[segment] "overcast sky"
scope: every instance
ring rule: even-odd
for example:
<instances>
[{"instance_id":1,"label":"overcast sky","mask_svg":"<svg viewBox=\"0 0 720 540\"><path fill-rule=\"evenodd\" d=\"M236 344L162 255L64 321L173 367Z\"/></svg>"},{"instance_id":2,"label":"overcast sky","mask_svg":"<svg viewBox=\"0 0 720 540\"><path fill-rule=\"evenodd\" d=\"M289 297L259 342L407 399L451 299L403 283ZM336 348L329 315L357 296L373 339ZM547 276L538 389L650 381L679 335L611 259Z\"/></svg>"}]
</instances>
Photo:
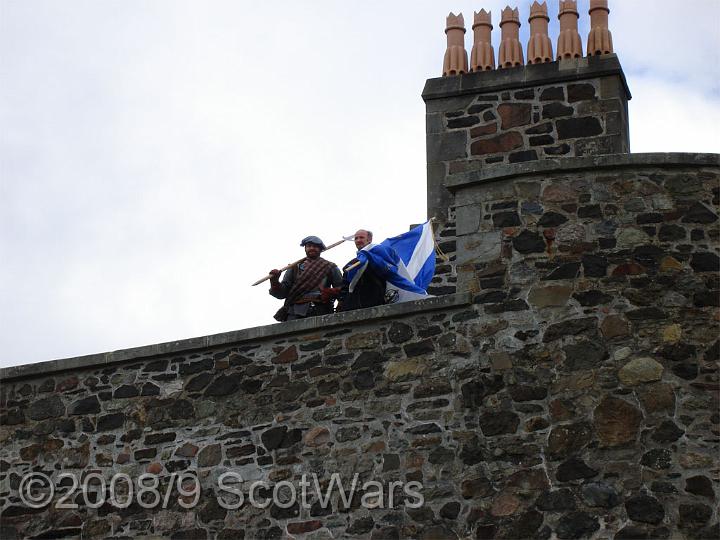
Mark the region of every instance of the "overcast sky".
<instances>
[{"instance_id":1,"label":"overcast sky","mask_svg":"<svg viewBox=\"0 0 720 540\"><path fill-rule=\"evenodd\" d=\"M249 287L255 279L301 256L300 238L314 233L330 244L360 227L371 228L379 241L425 219L425 109L420 95L425 79L440 75L445 47L445 16L462 11L468 28L466 49L472 48L472 12L483 7L492 10L496 51L500 33L497 23L505 2L416 0L390 1L86 0L0 0L0 367L81 355L270 324L280 302L269 297L265 286ZM632 151L719 151L720 111L720 0L610 0L610 29L633 96L630 106ZM326 255L341 265L355 254L349 242ZM516 3L521 13L521 42L527 43L529 0ZM584 43L588 32L588 0L580 0L580 32ZM549 0L552 39L557 35L557 0Z\"/></svg>"}]
</instances>

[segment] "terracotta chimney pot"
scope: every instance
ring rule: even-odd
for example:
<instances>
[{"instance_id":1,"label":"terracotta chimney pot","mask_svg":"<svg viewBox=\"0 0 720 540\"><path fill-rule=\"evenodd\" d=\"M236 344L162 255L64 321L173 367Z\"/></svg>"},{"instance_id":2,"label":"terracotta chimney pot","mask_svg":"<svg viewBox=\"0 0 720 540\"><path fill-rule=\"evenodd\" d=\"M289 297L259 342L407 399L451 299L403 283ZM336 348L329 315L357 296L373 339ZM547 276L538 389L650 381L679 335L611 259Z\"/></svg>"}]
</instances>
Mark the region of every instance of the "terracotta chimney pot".
<instances>
[{"instance_id":1,"label":"terracotta chimney pot","mask_svg":"<svg viewBox=\"0 0 720 540\"><path fill-rule=\"evenodd\" d=\"M474 12L474 22L472 27L474 34L474 42L471 54L471 58L470 71L476 71L491 70L495 69L495 61L494 50L491 41L491 32L493 27L491 23L491 13L481 9L480 12Z\"/></svg>"},{"instance_id":2,"label":"terracotta chimney pot","mask_svg":"<svg viewBox=\"0 0 720 540\"><path fill-rule=\"evenodd\" d=\"M457 75L467 73L468 69L468 63L467 54L464 45L464 35L466 31L462 14L455 15L451 12L448 16L446 21L447 25L445 32L447 36L447 49L445 53L443 65L443 76Z\"/></svg>"},{"instance_id":3,"label":"terracotta chimney pot","mask_svg":"<svg viewBox=\"0 0 720 540\"><path fill-rule=\"evenodd\" d=\"M553 54L551 41L548 35L548 27L549 19L546 2L540 4L535 0L531 6L530 15L528 21L530 25L530 36L527 47L527 64L537 64L553 61Z\"/></svg>"},{"instance_id":4,"label":"terracotta chimney pot","mask_svg":"<svg viewBox=\"0 0 720 540\"><path fill-rule=\"evenodd\" d=\"M499 52L498 67L501 68L520 66L524 64L522 48L519 41L519 30L520 26L519 11L516 7L513 11L508 5L502 12L500 25L501 29L501 42Z\"/></svg>"},{"instance_id":5,"label":"terracotta chimney pot","mask_svg":"<svg viewBox=\"0 0 720 540\"><path fill-rule=\"evenodd\" d=\"M581 39L578 32L578 24L579 14L577 10L577 0L559 0L559 12L558 17L560 27L557 44L557 59L578 58L583 56Z\"/></svg>"},{"instance_id":6,"label":"terracotta chimney pot","mask_svg":"<svg viewBox=\"0 0 720 540\"><path fill-rule=\"evenodd\" d=\"M608 27L608 17L609 13L608 0L590 0L590 7L589 12L591 19L591 29L588 36L587 47L587 56L609 54L613 52L612 37Z\"/></svg>"}]
</instances>

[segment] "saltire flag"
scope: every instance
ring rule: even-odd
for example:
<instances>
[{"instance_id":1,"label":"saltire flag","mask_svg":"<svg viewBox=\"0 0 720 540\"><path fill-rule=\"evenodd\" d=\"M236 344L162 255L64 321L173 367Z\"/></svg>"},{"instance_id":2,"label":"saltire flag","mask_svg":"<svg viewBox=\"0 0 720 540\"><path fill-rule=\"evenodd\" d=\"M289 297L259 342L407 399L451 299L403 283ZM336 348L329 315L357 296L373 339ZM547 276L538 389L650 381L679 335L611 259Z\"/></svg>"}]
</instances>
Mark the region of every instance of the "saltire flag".
<instances>
[{"instance_id":1,"label":"saltire flag","mask_svg":"<svg viewBox=\"0 0 720 540\"><path fill-rule=\"evenodd\" d=\"M427 288L435 274L435 247L431 220L405 233L385 240L379 244L369 244L357 253L357 258L360 263L358 267L348 272L349 289L351 293L356 283L368 265L387 282L386 293L387 303L391 303L428 298Z\"/></svg>"}]
</instances>

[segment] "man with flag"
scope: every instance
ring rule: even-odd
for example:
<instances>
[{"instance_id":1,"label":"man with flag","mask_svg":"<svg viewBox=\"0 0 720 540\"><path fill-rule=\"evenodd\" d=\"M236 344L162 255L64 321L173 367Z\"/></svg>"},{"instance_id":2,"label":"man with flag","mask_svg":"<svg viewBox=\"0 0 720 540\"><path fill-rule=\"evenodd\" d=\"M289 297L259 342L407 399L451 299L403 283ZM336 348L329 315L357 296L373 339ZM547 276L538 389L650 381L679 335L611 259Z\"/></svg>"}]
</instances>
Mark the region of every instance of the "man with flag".
<instances>
[{"instance_id":1,"label":"man with flag","mask_svg":"<svg viewBox=\"0 0 720 540\"><path fill-rule=\"evenodd\" d=\"M330 295L337 295L339 300L337 311L348 311L381 305L385 303L386 281L371 267L367 267L358 277L351 293L349 289L351 282L346 271L343 275L343 283L341 289L329 291ZM354 234L353 240L357 249L361 250L372 244L372 231L361 229ZM352 268L359 260L355 258L346 264L344 268Z\"/></svg>"},{"instance_id":2,"label":"man with flag","mask_svg":"<svg viewBox=\"0 0 720 540\"><path fill-rule=\"evenodd\" d=\"M385 240L379 244L368 244L358 251L357 256L358 262L346 269L345 279L348 283L348 290L351 295L363 274L369 268L386 281L386 303L391 303L428 298L427 289L434 275L435 269L435 245L431 219L423 224L416 226L406 233Z\"/></svg>"}]
</instances>

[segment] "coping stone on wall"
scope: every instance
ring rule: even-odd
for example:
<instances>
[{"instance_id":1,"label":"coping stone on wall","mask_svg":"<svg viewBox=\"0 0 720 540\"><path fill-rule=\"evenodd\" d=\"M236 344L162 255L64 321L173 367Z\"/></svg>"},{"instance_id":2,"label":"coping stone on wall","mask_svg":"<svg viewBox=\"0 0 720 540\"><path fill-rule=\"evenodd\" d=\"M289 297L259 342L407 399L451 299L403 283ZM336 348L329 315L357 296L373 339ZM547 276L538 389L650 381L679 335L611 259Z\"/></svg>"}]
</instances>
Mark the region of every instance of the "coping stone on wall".
<instances>
[{"instance_id":1,"label":"coping stone on wall","mask_svg":"<svg viewBox=\"0 0 720 540\"><path fill-rule=\"evenodd\" d=\"M422 97L425 102L468 94L487 94L509 89L514 89L596 78L619 75L628 99L632 98L621 66L616 54L596 56L562 60L553 62L493 70L476 72L453 76L428 79L422 93Z\"/></svg>"},{"instance_id":2,"label":"coping stone on wall","mask_svg":"<svg viewBox=\"0 0 720 540\"><path fill-rule=\"evenodd\" d=\"M590 156L548 159L512 164L495 165L487 168L460 173L449 176L445 183L445 187L452 192L469 186L497 181L506 179L545 173L562 173L581 170L641 167L702 167L707 166L716 167L720 166L720 154L708 153L639 153L637 154L613 154Z\"/></svg>"},{"instance_id":3,"label":"coping stone on wall","mask_svg":"<svg viewBox=\"0 0 720 540\"><path fill-rule=\"evenodd\" d=\"M83 369L135 361L161 355L184 353L189 351L231 345L270 338L274 339L288 335L362 323L469 305L472 297L468 292L450 295L434 297L424 300L400 303L304 319L211 335L96 354L9 367L0 369L0 381L5 382L14 379L46 375L63 371Z\"/></svg>"}]
</instances>

